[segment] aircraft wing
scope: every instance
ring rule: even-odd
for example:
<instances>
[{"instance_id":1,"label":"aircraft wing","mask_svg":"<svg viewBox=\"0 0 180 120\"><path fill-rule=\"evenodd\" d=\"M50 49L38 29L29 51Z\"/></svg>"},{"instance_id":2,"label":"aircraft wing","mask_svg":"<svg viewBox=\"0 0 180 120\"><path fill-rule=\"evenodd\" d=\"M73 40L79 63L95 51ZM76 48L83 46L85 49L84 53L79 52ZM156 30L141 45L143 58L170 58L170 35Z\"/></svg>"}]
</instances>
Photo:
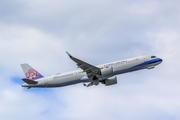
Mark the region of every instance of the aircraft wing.
<instances>
[{"instance_id":1,"label":"aircraft wing","mask_svg":"<svg viewBox=\"0 0 180 120\"><path fill-rule=\"evenodd\" d=\"M83 71L87 73L88 77L94 76L100 74L100 68L97 67L87 63L79 59L74 57L67 52L66 52L73 61L77 63L77 66L83 70Z\"/></svg>"}]
</instances>

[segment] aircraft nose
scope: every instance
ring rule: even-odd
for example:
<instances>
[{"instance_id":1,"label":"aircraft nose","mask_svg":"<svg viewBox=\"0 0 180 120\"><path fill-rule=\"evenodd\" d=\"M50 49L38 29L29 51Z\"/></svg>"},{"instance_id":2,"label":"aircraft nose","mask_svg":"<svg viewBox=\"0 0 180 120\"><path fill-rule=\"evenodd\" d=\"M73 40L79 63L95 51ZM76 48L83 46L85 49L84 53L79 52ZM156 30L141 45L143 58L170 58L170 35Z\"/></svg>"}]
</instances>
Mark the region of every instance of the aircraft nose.
<instances>
[{"instance_id":1,"label":"aircraft nose","mask_svg":"<svg viewBox=\"0 0 180 120\"><path fill-rule=\"evenodd\" d=\"M160 58L159 57L159 62L162 63L164 61Z\"/></svg>"}]
</instances>

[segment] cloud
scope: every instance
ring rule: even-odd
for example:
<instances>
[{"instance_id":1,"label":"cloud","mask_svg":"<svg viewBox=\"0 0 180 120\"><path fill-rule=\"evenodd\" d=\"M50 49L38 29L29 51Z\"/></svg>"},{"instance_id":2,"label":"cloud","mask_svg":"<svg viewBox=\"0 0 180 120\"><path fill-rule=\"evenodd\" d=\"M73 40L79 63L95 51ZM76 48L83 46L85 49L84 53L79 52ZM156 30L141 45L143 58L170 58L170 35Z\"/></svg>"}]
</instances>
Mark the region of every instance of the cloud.
<instances>
[{"instance_id":1,"label":"cloud","mask_svg":"<svg viewBox=\"0 0 180 120\"><path fill-rule=\"evenodd\" d=\"M10 1L1 1L0 7L1 11L0 30L0 54L1 58L0 63L0 102L0 118L4 120L9 120L14 118L19 119L66 119L70 120L73 119L118 119L129 120L133 119L144 120L160 119L169 120L171 119L178 120L180 117L178 112L180 107L179 100L180 100L179 93L180 93L178 76L179 46L179 1L174 0L172 1L141 1L143 0L133 1L115 0L111 1L107 0L103 1L99 0L93 1L79 1L36 0L26 1L22 0ZM27 90L21 87L20 78L25 77L20 65L22 63L28 63L45 76L52 75L59 72L65 72L73 70L77 67L74 62L69 59L65 52L66 50L73 55L91 64L96 65L142 55L156 55L163 59L163 63L152 70L146 70L120 75L118 77L118 84L107 87L101 85L88 88L84 87L80 84L61 88L43 89L33 89Z\"/></svg>"}]
</instances>

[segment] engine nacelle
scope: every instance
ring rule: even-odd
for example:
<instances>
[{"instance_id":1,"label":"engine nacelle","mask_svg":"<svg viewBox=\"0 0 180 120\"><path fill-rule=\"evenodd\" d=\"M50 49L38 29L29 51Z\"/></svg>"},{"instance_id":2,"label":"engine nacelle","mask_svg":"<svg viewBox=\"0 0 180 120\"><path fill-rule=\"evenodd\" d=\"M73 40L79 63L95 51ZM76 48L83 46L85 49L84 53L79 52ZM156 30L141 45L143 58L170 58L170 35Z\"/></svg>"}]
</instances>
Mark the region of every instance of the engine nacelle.
<instances>
[{"instance_id":1,"label":"engine nacelle","mask_svg":"<svg viewBox=\"0 0 180 120\"><path fill-rule=\"evenodd\" d=\"M111 67L107 68L105 68L101 70L101 76L104 76L102 77L107 76L113 75L113 68Z\"/></svg>"},{"instance_id":2,"label":"engine nacelle","mask_svg":"<svg viewBox=\"0 0 180 120\"><path fill-rule=\"evenodd\" d=\"M106 81L104 81L106 86L117 84L117 78L118 77L115 76L111 77L107 79L104 80Z\"/></svg>"}]
</instances>

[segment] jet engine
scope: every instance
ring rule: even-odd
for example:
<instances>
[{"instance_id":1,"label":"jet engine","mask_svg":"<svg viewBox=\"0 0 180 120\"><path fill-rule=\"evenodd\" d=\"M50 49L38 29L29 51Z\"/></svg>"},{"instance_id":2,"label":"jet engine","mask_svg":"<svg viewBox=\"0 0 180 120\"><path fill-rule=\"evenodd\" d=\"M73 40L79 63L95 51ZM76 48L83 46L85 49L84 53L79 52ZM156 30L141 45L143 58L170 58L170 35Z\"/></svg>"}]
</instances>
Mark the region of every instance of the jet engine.
<instances>
[{"instance_id":1,"label":"jet engine","mask_svg":"<svg viewBox=\"0 0 180 120\"><path fill-rule=\"evenodd\" d=\"M102 83L106 85L104 86L108 86L112 85L117 84L117 78L118 77L115 76L111 77L107 79L105 79Z\"/></svg>"},{"instance_id":2,"label":"jet engine","mask_svg":"<svg viewBox=\"0 0 180 120\"><path fill-rule=\"evenodd\" d=\"M105 68L101 70L101 75L102 77L107 76L113 75L113 68L111 67L107 68Z\"/></svg>"},{"instance_id":3,"label":"jet engine","mask_svg":"<svg viewBox=\"0 0 180 120\"><path fill-rule=\"evenodd\" d=\"M106 86L107 85L115 84L115 81L112 81L117 77L114 78L110 76L113 76L113 68L111 67L108 68L105 68L100 71L99 75L95 76L92 78L92 82L87 85L87 87L91 86L92 85L98 85L99 83L100 80L104 85L105 83L106 82L107 82ZM110 79L113 78L112 80ZM117 84L117 79L116 82Z\"/></svg>"}]
</instances>

